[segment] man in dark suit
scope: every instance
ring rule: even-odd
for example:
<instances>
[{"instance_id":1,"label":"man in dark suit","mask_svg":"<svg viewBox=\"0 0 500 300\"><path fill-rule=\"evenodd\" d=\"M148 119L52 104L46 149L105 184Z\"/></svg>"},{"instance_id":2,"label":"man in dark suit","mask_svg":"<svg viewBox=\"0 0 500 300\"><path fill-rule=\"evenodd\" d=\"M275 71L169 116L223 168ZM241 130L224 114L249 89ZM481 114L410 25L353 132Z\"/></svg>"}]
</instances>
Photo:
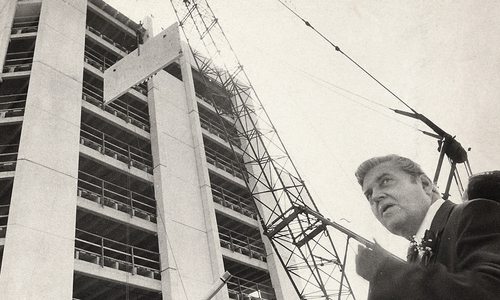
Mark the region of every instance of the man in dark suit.
<instances>
[{"instance_id":1,"label":"man in dark suit","mask_svg":"<svg viewBox=\"0 0 500 300\"><path fill-rule=\"evenodd\" d=\"M421 169L419 165L406 158L395 155L390 155L371 159L361 164L355 174L376 218L392 233L406 238L412 241L407 262L398 261L377 244L371 249L359 246L356 261L357 273L370 282L369 299L377 300L402 299L471 299L500 299L500 203L494 199L471 199L459 205L443 200L429 178Z\"/></svg>"}]
</instances>

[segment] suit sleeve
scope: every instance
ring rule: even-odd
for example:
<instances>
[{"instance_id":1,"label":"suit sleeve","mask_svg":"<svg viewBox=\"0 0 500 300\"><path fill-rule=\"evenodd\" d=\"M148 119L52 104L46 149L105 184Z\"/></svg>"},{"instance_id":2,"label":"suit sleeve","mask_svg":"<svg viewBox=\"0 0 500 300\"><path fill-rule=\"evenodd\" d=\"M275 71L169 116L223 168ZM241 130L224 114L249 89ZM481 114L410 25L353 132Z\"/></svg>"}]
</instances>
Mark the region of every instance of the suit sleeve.
<instances>
[{"instance_id":1,"label":"suit sleeve","mask_svg":"<svg viewBox=\"0 0 500 300\"><path fill-rule=\"evenodd\" d=\"M378 271L370 286L370 294L369 299L375 300L402 299L428 299L451 300L457 299L472 300L480 299L487 300L500 299L500 203L494 201L481 199L468 202L459 213L457 231L456 255L457 259L456 269L453 273L449 272L443 264L437 263L427 267L395 261L388 259Z\"/></svg>"}]
</instances>

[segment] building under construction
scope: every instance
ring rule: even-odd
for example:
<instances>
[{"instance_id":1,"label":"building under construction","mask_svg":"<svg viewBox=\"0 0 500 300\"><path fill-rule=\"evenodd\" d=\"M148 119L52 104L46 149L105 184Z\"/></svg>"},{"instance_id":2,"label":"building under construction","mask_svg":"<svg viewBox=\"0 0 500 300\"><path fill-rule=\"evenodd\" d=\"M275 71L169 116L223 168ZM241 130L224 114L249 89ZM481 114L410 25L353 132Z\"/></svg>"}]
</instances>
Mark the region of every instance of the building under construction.
<instances>
[{"instance_id":1,"label":"building under construction","mask_svg":"<svg viewBox=\"0 0 500 300\"><path fill-rule=\"evenodd\" d=\"M231 128L235 117L226 98L210 99L204 95L221 89L220 85L205 79L187 55L183 55L146 82L132 88L109 104L103 101L103 72L138 47L141 37L149 31L100 0L2 0L0 10L0 66L2 71L0 89L0 293L2 299L201 299L225 270L234 275L215 299L293 299L295 293L269 242L263 239L254 202L246 187L241 169L229 143L237 144L242 142L236 132L231 138ZM223 112L223 119L215 112Z\"/></svg>"}]
</instances>

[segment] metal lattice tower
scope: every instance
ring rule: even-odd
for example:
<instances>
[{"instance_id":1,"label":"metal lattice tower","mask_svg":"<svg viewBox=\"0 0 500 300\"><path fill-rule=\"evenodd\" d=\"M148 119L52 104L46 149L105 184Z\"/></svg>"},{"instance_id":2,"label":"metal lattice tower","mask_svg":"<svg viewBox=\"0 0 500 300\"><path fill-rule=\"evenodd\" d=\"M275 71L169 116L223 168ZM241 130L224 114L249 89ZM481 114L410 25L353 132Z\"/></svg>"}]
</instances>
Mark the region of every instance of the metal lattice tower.
<instances>
[{"instance_id":1,"label":"metal lattice tower","mask_svg":"<svg viewBox=\"0 0 500 300\"><path fill-rule=\"evenodd\" d=\"M214 89L206 95L214 106L231 146L235 160L239 162L247 186L256 205L264 234L268 237L297 294L300 299L354 299L354 295L345 273L346 258L350 237L363 242L362 238L322 216L293 163L277 132L232 48L207 1L181 0L171 0L180 26L189 45L197 68L200 73L205 86L216 85L220 89ZM236 136L241 143L234 142L234 134L230 135L232 127L236 128ZM232 124L226 126L228 114L234 116ZM338 249L344 252L339 255Z\"/></svg>"}]
</instances>

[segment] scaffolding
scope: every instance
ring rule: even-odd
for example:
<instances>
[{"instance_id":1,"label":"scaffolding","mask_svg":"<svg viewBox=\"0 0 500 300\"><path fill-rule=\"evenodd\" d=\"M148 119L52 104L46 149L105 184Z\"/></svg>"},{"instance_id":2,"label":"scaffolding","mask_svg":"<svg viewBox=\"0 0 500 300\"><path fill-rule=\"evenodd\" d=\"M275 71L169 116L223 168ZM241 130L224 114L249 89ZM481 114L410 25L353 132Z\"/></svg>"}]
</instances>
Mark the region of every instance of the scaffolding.
<instances>
[{"instance_id":1,"label":"scaffolding","mask_svg":"<svg viewBox=\"0 0 500 300\"><path fill-rule=\"evenodd\" d=\"M350 299L354 296L345 273L345 264L350 236L342 232L334 232L338 235L333 237L317 207L295 167L277 132L226 37L207 1L187 1L171 0L180 26L190 47L192 56L205 89L202 97L212 104L219 116L232 151L232 159L227 156L216 156L206 144L207 157L208 161L243 179L258 208L259 219L264 233L269 239L297 294L300 299ZM236 128L241 144L231 142L230 130ZM234 115L234 121L229 127L224 123L228 115ZM345 251L341 257L336 250L339 244Z\"/></svg>"}]
</instances>

